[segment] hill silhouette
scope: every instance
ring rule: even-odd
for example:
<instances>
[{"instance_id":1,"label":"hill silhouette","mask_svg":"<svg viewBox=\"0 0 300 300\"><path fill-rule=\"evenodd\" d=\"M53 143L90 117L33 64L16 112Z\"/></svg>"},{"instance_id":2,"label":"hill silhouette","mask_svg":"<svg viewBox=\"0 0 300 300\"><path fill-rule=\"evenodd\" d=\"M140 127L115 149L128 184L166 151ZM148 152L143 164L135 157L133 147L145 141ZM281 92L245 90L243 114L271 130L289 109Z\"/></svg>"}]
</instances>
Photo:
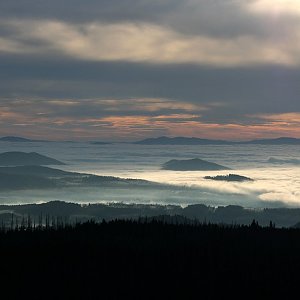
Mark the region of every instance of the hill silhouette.
<instances>
[{"instance_id":1,"label":"hill silhouette","mask_svg":"<svg viewBox=\"0 0 300 300\"><path fill-rule=\"evenodd\" d=\"M35 152L30 152L30 153L14 151L12 152L8 152L0 153L0 166L23 166L27 165L31 166L34 165L66 165L62 162L57 160L40 154Z\"/></svg>"},{"instance_id":2,"label":"hill silhouette","mask_svg":"<svg viewBox=\"0 0 300 300\"><path fill-rule=\"evenodd\" d=\"M119 219L125 219L137 220L141 218L148 219L164 220L164 222L183 222L180 220L189 220L188 222L204 223L202 222L213 223L249 225L254 218L261 226L267 226L271 220L278 227L290 227L300 222L300 208L281 208L249 209L234 205L212 207L201 204L191 205L184 207L177 205L139 204L109 203L82 204L57 201L52 201L47 203L35 204L11 205L0 205L0 223L10 226L12 217L20 223L22 218L30 216L31 220L37 223L41 216L53 218L61 217L69 222L93 220L97 221Z\"/></svg>"},{"instance_id":3,"label":"hill silhouette","mask_svg":"<svg viewBox=\"0 0 300 300\"><path fill-rule=\"evenodd\" d=\"M251 181L253 181L254 180L248 177L235 174L227 174L229 175L225 175L209 176L205 176L204 178L206 179L218 181L238 182Z\"/></svg>"},{"instance_id":4,"label":"hill silhouette","mask_svg":"<svg viewBox=\"0 0 300 300\"><path fill-rule=\"evenodd\" d=\"M192 159L184 160L178 160L174 159L167 162L162 165L162 169L166 170L181 171L197 171L226 170L230 170L230 168L211 162L196 158Z\"/></svg>"},{"instance_id":5,"label":"hill silhouette","mask_svg":"<svg viewBox=\"0 0 300 300\"><path fill-rule=\"evenodd\" d=\"M37 140L29 139L21 137L13 136L4 136L6 137L2 137L1 136L0 141L11 142L45 142L42 140Z\"/></svg>"}]
</instances>

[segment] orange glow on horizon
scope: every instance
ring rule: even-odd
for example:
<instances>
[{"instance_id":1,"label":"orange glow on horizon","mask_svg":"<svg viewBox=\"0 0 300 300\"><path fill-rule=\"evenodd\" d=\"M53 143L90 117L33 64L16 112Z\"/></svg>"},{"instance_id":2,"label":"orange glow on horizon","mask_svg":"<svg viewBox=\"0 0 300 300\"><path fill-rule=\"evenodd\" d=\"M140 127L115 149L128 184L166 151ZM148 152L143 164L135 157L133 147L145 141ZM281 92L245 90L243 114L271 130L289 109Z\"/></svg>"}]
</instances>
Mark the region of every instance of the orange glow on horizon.
<instances>
[{"instance_id":1,"label":"orange glow on horizon","mask_svg":"<svg viewBox=\"0 0 300 300\"><path fill-rule=\"evenodd\" d=\"M58 140L64 140L68 139L81 140L100 139L116 141L125 139L128 140L135 140L143 138L162 135L171 136L180 136L230 140L245 140L261 138L274 138L282 136L296 137L300 138L300 113L294 113L271 115L261 115L260 119L264 122L256 124L229 124L209 123L201 122L201 116L190 114L176 114L152 116L111 116L100 118L85 118L77 119L69 117L57 117L53 119L43 115L37 115L34 119L24 115L8 112L0 112L0 123L9 125L9 130L5 126L1 126L0 133L2 136L7 135L19 135L31 138L44 138L49 135L49 139Z\"/></svg>"}]
</instances>

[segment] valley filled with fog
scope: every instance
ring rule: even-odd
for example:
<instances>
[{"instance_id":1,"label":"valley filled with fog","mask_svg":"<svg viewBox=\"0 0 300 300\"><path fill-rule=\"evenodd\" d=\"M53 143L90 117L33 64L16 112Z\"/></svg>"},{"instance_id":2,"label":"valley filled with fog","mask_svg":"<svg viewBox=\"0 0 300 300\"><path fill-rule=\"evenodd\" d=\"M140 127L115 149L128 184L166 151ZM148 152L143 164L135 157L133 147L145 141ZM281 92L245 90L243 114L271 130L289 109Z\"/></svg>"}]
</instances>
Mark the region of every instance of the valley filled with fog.
<instances>
[{"instance_id":1,"label":"valley filled with fog","mask_svg":"<svg viewBox=\"0 0 300 300\"><path fill-rule=\"evenodd\" d=\"M67 171L125 178L143 179L162 184L145 187L137 185L133 187L120 185L112 186L54 188L29 190L31 189L0 191L0 204L40 203L54 200L58 200L81 203L97 203L116 202L150 204L175 204L185 206L191 204L203 204L215 206L222 205L239 205L251 208L274 207L300 207L300 179L299 175L300 167L300 145L294 145L161 145L143 145L126 143L100 144L68 142L0 142L1 153L11 151L36 152L63 162L67 165L53 166L51 167ZM161 169L162 164L172 159L192 159L198 158L225 166L232 170L212 171L173 171ZM232 173L253 179L253 181L245 182L234 182L207 180L205 176L227 175Z\"/></svg>"}]
</instances>

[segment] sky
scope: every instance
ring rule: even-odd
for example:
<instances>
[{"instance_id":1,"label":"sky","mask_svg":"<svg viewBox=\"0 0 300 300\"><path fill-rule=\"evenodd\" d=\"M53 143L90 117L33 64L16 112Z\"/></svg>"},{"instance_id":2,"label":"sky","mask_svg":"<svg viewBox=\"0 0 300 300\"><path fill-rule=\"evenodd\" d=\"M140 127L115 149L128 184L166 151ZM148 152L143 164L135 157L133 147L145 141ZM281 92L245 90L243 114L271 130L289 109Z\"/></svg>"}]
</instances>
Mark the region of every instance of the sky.
<instances>
[{"instance_id":1,"label":"sky","mask_svg":"<svg viewBox=\"0 0 300 300\"><path fill-rule=\"evenodd\" d=\"M12 135L55 140L133 141L149 137L166 136L180 136L235 140L245 140L286 136L300 138L300 0L151 0L0 0L0 136Z\"/></svg>"}]
</instances>

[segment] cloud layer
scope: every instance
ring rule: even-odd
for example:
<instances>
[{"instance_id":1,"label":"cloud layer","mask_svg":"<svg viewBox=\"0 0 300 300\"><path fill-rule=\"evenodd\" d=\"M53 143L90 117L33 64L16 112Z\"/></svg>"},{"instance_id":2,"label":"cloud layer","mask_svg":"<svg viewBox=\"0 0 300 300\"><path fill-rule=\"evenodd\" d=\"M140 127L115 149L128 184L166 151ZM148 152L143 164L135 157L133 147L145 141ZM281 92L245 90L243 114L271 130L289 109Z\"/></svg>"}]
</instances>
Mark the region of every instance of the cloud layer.
<instances>
[{"instance_id":1,"label":"cloud layer","mask_svg":"<svg viewBox=\"0 0 300 300\"><path fill-rule=\"evenodd\" d=\"M263 0L189 0L185 1L105 0L28 1L6 0L0 2L0 110L1 134L48 135L61 138L70 132L79 138L97 136L104 138L110 137L113 131L114 138L132 134L133 138L145 135L166 134L239 138L286 135L299 136L300 84L300 5L298 0L275 1Z\"/></svg>"},{"instance_id":2,"label":"cloud layer","mask_svg":"<svg viewBox=\"0 0 300 300\"><path fill-rule=\"evenodd\" d=\"M298 43L294 43L294 39L299 40L300 36L300 31L294 32L292 37L286 37L282 40L263 39L252 35L240 35L233 37L219 37L203 35L196 35L188 36L168 28L147 23L125 23L109 24L101 23L71 24L55 21L26 21L14 21L2 22L1 26L6 28L10 32L14 32L10 36L2 37L0 45L0 51L7 53L20 54L57 55L69 56L80 60L103 61L119 61L161 63L196 63L206 65L226 67L245 65L272 64L286 65L292 67L300 64L300 47Z\"/></svg>"},{"instance_id":3,"label":"cloud layer","mask_svg":"<svg viewBox=\"0 0 300 300\"><path fill-rule=\"evenodd\" d=\"M267 137L286 136L296 136L300 130L300 113L272 115L273 114L248 116L247 120L238 124L213 122L205 121L205 115L214 113L215 106L219 104L200 105L165 99L157 99L145 98L143 99L128 99L124 100L116 99L87 99L81 100L67 99L47 100L43 99L27 100L3 100L0 109L0 135L13 134L17 132L22 135L42 139L46 136L59 140L71 139L80 140L90 140L101 139L113 141L124 140L124 141L141 139L147 136L153 136L168 135L195 136L220 139L239 140Z\"/></svg>"}]
</instances>

